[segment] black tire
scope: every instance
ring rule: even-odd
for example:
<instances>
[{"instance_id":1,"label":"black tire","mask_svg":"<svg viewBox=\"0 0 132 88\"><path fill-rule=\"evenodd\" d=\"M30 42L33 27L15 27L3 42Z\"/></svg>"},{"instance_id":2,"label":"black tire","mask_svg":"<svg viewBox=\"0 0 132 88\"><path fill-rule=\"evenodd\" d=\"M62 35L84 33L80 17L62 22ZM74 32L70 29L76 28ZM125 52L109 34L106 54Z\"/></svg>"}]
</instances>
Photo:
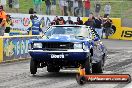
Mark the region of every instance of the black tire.
<instances>
[{"instance_id":1,"label":"black tire","mask_svg":"<svg viewBox=\"0 0 132 88\"><path fill-rule=\"evenodd\" d=\"M30 65L30 70L31 74L34 74L32 75L36 74L37 70L37 62L32 59L31 58Z\"/></svg>"},{"instance_id":2,"label":"black tire","mask_svg":"<svg viewBox=\"0 0 132 88\"><path fill-rule=\"evenodd\" d=\"M103 73L103 67L104 63L103 65L104 61L102 59L101 61L95 64L94 63L92 67L93 73Z\"/></svg>"},{"instance_id":3,"label":"black tire","mask_svg":"<svg viewBox=\"0 0 132 88\"><path fill-rule=\"evenodd\" d=\"M85 71L86 74L91 74L92 72L92 68L91 57L89 56L85 62L85 67L84 65Z\"/></svg>"},{"instance_id":4,"label":"black tire","mask_svg":"<svg viewBox=\"0 0 132 88\"><path fill-rule=\"evenodd\" d=\"M47 66L47 71L50 72L59 72L60 71L60 67L56 66L58 67L52 66Z\"/></svg>"}]
</instances>

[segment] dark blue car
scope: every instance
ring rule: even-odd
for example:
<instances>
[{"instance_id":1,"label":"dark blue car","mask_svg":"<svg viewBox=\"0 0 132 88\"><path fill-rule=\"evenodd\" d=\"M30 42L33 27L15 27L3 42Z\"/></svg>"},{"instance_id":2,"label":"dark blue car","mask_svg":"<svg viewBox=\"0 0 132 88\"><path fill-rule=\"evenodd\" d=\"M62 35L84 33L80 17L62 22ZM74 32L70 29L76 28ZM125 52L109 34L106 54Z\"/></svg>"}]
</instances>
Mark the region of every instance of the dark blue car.
<instances>
[{"instance_id":1,"label":"dark blue car","mask_svg":"<svg viewBox=\"0 0 132 88\"><path fill-rule=\"evenodd\" d=\"M29 53L31 57L30 68L31 75L32 74L36 74L37 70L37 68L42 68L47 66L47 71L50 72L58 72L63 68L77 68L81 66L82 68L86 68L85 69L86 74L95 73L102 73L105 60L107 55L107 51L105 47L95 32L91 30L88 26L82 25L55 25L47 28L46 32L44 34L41 38L35 39L30 40L29 47Z\"/></svg>"}]
</instances>

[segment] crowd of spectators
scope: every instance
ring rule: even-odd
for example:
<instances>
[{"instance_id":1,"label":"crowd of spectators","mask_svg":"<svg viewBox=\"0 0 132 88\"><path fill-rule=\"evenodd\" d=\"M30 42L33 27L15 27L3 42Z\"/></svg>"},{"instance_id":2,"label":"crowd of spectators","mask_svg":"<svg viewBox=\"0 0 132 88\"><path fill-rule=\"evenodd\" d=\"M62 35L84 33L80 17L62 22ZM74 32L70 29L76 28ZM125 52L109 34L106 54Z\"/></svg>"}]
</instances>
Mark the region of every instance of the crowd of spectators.
<instances>
[{"instance_id":1,"label":"crowd of spectators","mask_svg":"<svg viewBox=\"0 0 132 88\"><path fill-rule=\"evenodd\" d=\"M111 32L112 31L116 29L112 29L113 27L116 28L115 27L112 22L112 21L109 17L108 15L104 20L103 16L98 15L96 16L95 17L93 13L89 13L89 16L87 21L85 22L82 21L80 17L77 17L77 20L75 22L71 19L70 15L66 21L63 17L60 17L56 16L52 22L51 21L50 25L60 25L69 24L84 25L90 26L90 28L94 30L99 36L101 39L103 36L103 32L105 34L106 38L107 39Z\"/></svg>"},{"instance_id":2,"label":"crowd of spectators","mask_svg":"<svg viewBox=\"0 0 132 88\"><path fill-rule=\"evenodd\" d=\"M93 6L94 8L94 12L97 17L98 14L99 16L102 6L101 8L102 4L101 6L101 0L94 0L94 4L89 0L32 0L33 4L33 8L32 8L26 8L30 10L29 11L31 11L31 9L33 9L34 12L38 14L54 15L55 15L59 14L56 12L58 12L57 8L59 4L59 7L60 15L65 16L83 16L88 17L91 12L93 12L92 9L93 11ZM20 4L19 0L1 0L1 6L2 4L5 11L7 10L7 7L6 7L8 3L8 9L9 7L8 11L10 12L14 12L13 13L15 12L18 13L19 11L19 4ZM111 11L111 6L109 2L104 6L104 17L106 17L110 15ZM47 11L43 11L42 8L43 4L45 4L44 7L45 5L45 10ZM25 1L26 3L26 0Z\"/></svg>"},{"instance_id":3,"label":"crowd of spectators","mask_svg":"<svg viewBox=\"0 0 132 88\"><path fill-rule=\"evenodd\" d=\"M72 24L85 25L89 26L93 29L99 34L100 38L102 37L104 31L105 33L106 38L108 38L110 32L112 27L112 20L109 19L109 17L111 9L110 3L107 3L104 8L104 18L106 18L106 20L103 19L103 16L98 15L100 14L101 6L99 0L95 0L95 17L91 12L90 7L91 9L91 4L90 0L59 0L59 5L61 13L62 16L69 16L67 20L65 21L66 20L62 17L60 17L60 19L57 15L51 23L51 25L55 25ZM57 4L56 0L37 0L33 0L34 8L30 8L29 10L29 14L35 14L33 13L42 14L42 3L43 1L45 2L46 10L46 15L55 15L56 13L56 4ZM8 32L10 31L9 26L11 26L12 24L10 19L10 15L7 15L6 18L4 17L6 16L1 16L2 20L1 23L1 25L4 20L5 19L7 19L6 22L7 25L8 23L8 27L6 27L6 29L2 24L0 28L5 28L5 33L6 32L10 33ZM19 8L19 0L8 0L9 6L9 8L15 8L15 11L18 12ZM81 16L83 16L83 12L85 9L85 16L89 18L88 19L84 24L80 17ZM5 13L3 9L4 7L6 10L6 0L1 0L2 8L1 6L2 11L0 12ZM70 16L74 16L73 15L77 17L77 21L75 22L72 21ZM2 36L4 32L1 31L0 33ZM31 19L32 21L32 17L30 17ZM84 5L84 9L83 7ZM9 30L6 30L7 29Z\"/></svg>"},{"instance_id":4,"label":"crowd of spectators","mask_svg":"<svg viewBox=\"0 0 132 88\"><path fill-rule=\"evenodd\" d=\"M19 11L19 0L1 0L0 4L1 4L6 12L7 8L6 6L8 3L9 10L7 11L14 12L18 13Z\"/></svg>"}]
</instances>

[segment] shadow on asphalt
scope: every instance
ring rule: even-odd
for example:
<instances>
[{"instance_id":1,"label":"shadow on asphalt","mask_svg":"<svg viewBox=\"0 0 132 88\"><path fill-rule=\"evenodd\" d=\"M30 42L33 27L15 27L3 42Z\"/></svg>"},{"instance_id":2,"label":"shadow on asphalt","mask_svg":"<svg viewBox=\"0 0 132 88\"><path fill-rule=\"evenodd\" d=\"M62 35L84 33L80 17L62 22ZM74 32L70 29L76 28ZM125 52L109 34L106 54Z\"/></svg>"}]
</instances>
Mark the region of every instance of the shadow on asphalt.
<instances>
[{"instance_id":1,"label":"shadow on asphalt","mask_svg":"<svg viewBox=\"0 0 132 88\"><path fill-rule=\"evenodd\" d=\"M71 72L63 72L53 73L45 72L43 73L39 73L33 76L33 77L42 78L64 78L62 77L67 78L75 78L77 73L76 72L72 73L74 72L69 73Z\"/></svg>"}]
</instances>

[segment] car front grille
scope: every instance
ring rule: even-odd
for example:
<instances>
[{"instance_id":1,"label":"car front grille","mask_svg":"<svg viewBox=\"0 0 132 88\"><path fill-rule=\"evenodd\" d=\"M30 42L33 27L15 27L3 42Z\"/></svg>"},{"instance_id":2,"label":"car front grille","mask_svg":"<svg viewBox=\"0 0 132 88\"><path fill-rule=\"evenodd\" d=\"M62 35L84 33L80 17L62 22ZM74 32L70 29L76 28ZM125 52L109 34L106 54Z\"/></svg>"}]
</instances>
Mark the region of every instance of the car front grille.
<instances>
[{"instance_id":1,"label":"car front grille","mask_svg":"<svg viewBox=\"0 0 132 88\"><path fill-rule=\"evenodd\" d=\"M66 42L47 42L43 43L43 49L51 49L49 50L53 49L51 50L56 49L73 49L74 47L74 43Z\"/></svg>"}]
</instances>

